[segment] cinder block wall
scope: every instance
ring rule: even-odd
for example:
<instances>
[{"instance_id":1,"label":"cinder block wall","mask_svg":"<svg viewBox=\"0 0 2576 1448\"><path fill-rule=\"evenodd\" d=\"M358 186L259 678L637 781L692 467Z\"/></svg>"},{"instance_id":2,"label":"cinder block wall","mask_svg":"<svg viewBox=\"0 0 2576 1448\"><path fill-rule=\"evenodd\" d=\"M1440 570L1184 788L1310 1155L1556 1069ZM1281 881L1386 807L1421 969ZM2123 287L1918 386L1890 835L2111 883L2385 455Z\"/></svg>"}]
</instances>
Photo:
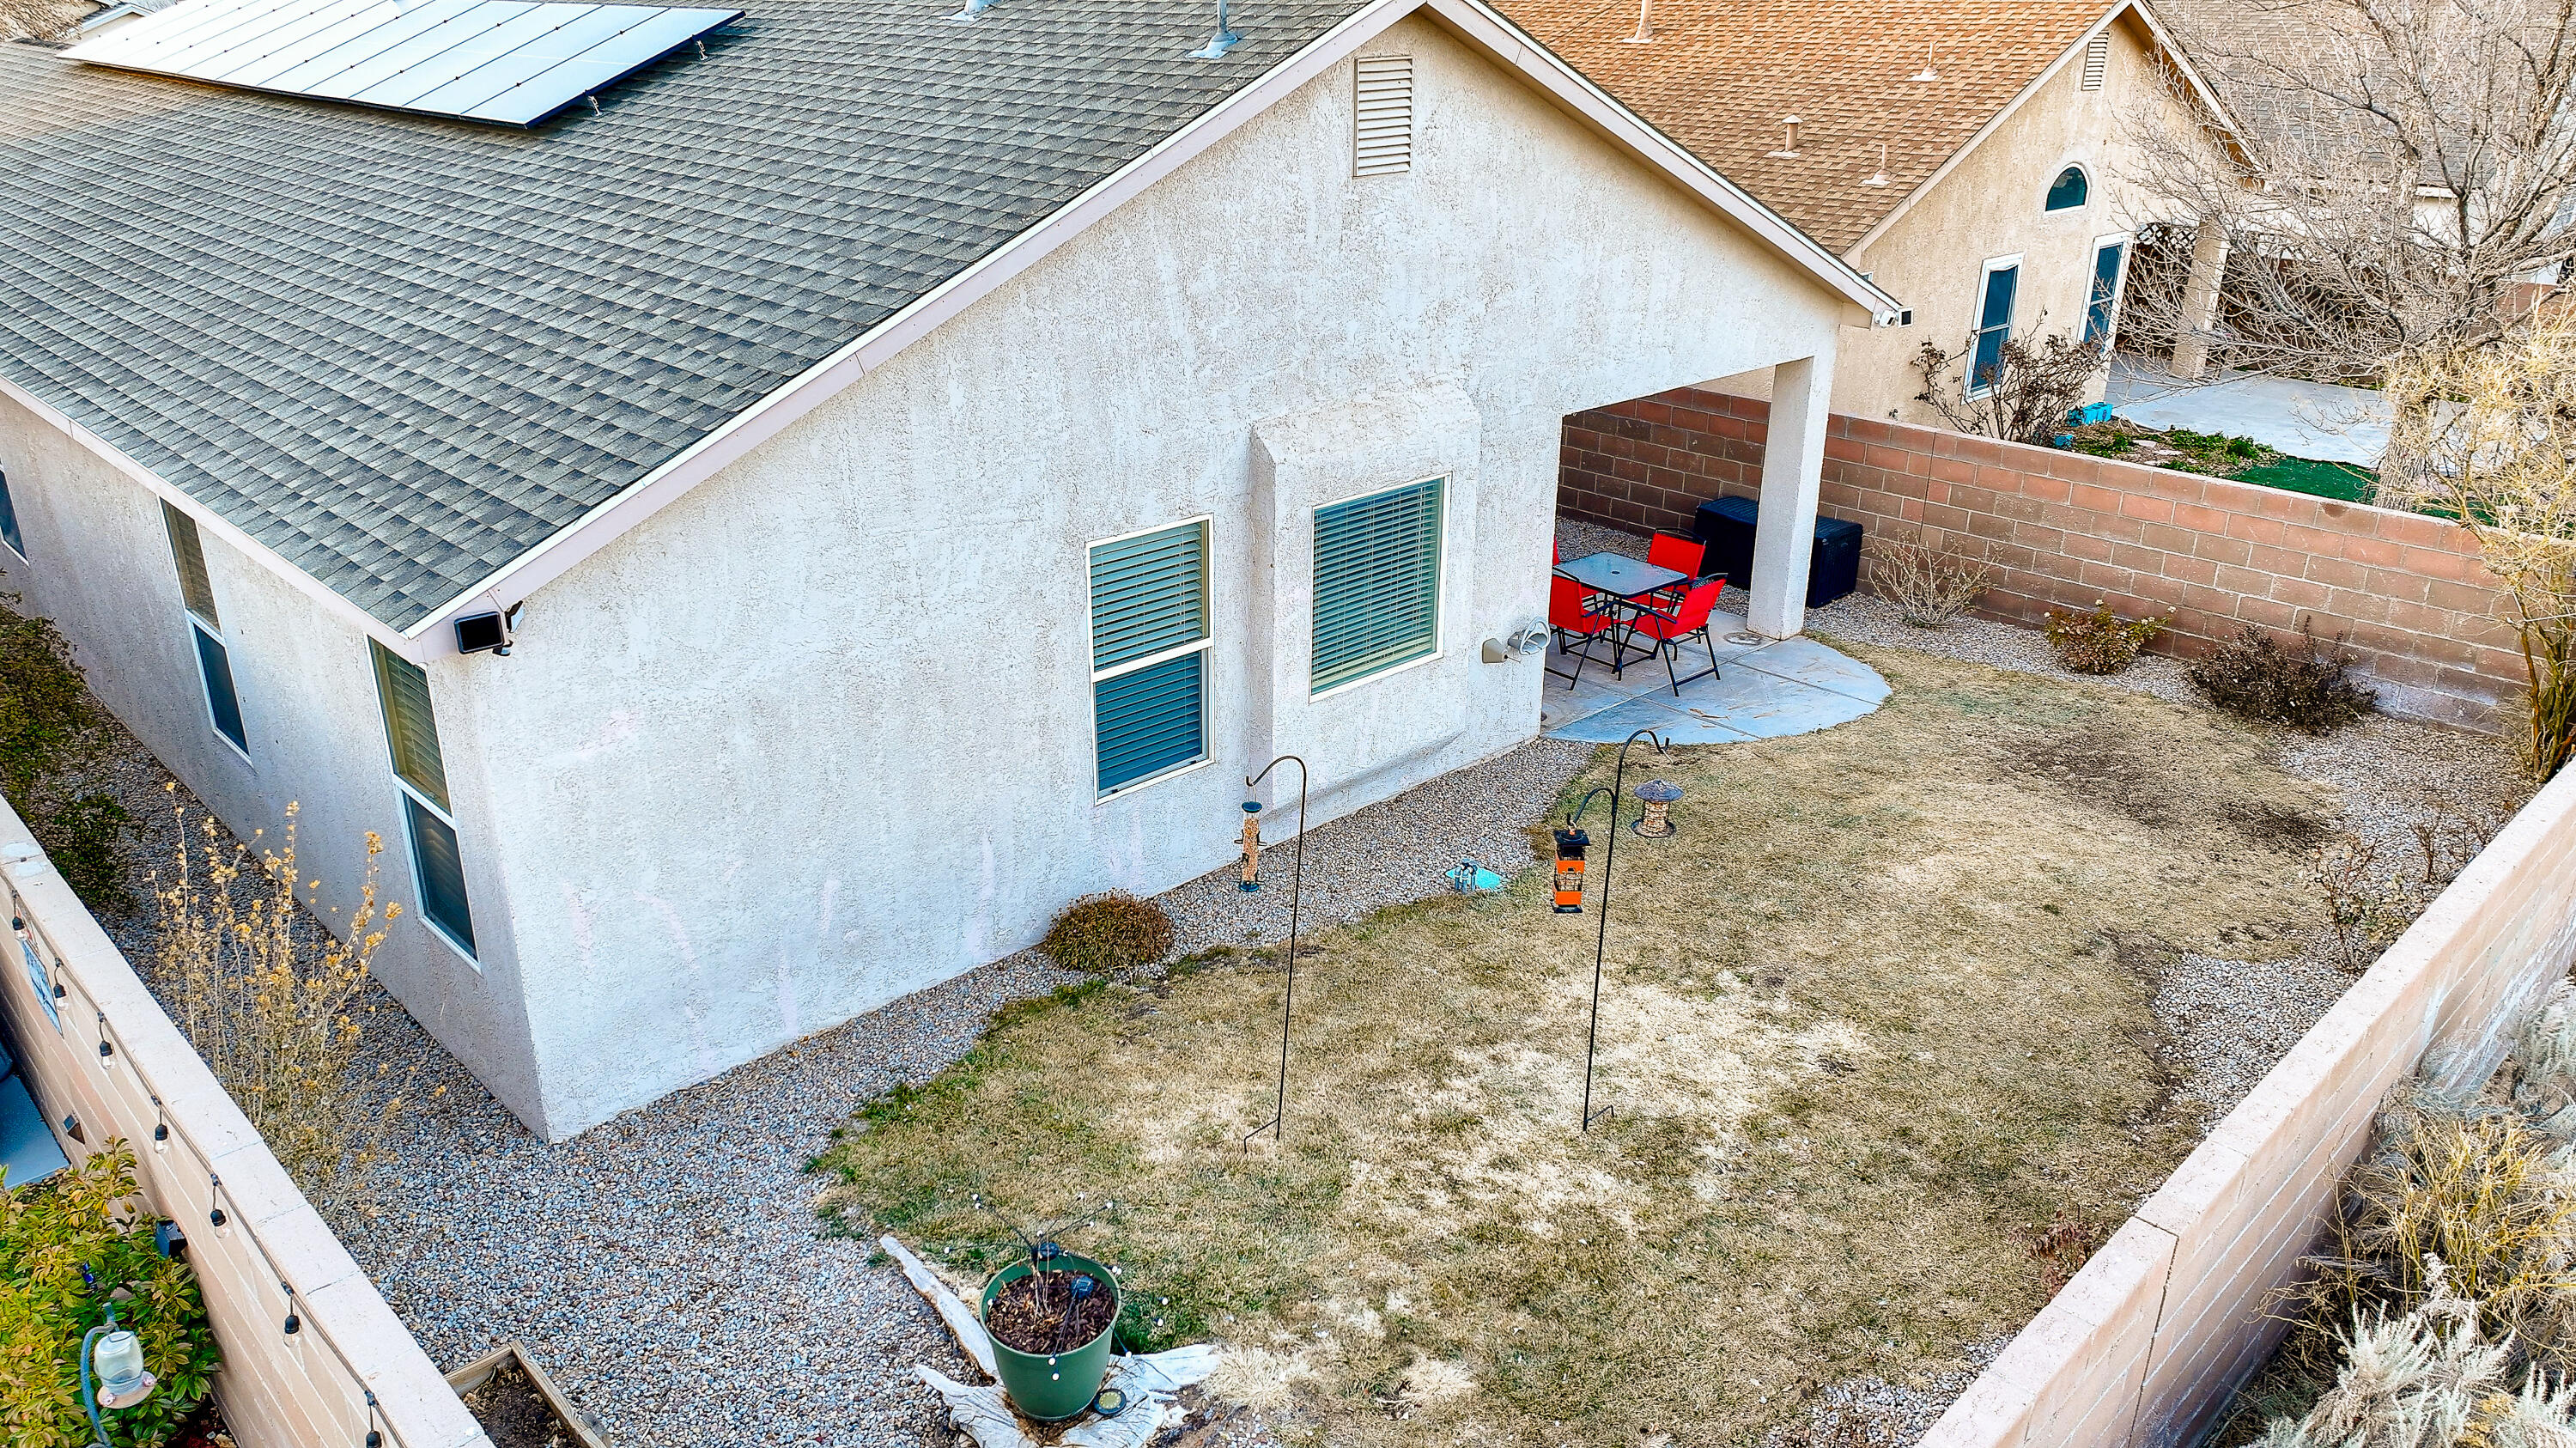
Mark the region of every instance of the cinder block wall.
<instances>
[{"instance_id":1,"label":"cinder block wall","mask_svg":"<svg viewBox=\"0 0 2576 1448\"><path fill-rule=\"evenodd\" d=\"M2374 1111L2394 1086L2419 1069L2444 1090L2473 1090L2497 1068L2516 1022L2567 973L2576 954L2576 769L2546 787L2198 1147L1936 1423L1921 1448L2180 1448L2197 1440L2282 1336L2270 1295L2299 1274L2344 1172L2364 1147Z\"/></svg>"},{"instance_id":2,"label":"cinder block wall","mask_svg":"<svg viewBox=\"0 0 2576 1448\"><path fill-rule=\"evenodd\" d=\"M1869 535L1947 544L1991 564L1999 576L1976 612L2029 625L2051 609L2090 608L2098 598L2126 615L2163 614L2173 621L2158 651L2195 656L2249 624L2286 632L2307 617L2321 636L2344 634L2389 713L2494 731L2525 674L2510 631L2496 620L2497 590L2466 530L2433 518L2191 474L1838 414L1830 420L1820 511L1861 523ZM1755 496L1767 428L1768 402L1696 389L1677 390L1568 416L1563 426L1559 511L1624 528L1690 533L1697 504L1718 495Z\"/></svg>"},{"instance_id":3,"label":"cinder block wall","mask_svg":"<svg viewBox=\"0 0 2576 1448\"><path fill-rule=\"evenodd\" d=\"M180 1225L223 1359L213 1387L232 1437L246 1448L338 1448L381 1435L385 1448L492 1448L480 1426L72 891L7 804L0 801L0 901L22 928L17 959L0 971L0 1010L21 1053L17 1065L48 1122L77 1119L83 1140L56 1134L74 1161L120 1138L134 1149L143 1205Z\"/></svg>"}]
</instances>

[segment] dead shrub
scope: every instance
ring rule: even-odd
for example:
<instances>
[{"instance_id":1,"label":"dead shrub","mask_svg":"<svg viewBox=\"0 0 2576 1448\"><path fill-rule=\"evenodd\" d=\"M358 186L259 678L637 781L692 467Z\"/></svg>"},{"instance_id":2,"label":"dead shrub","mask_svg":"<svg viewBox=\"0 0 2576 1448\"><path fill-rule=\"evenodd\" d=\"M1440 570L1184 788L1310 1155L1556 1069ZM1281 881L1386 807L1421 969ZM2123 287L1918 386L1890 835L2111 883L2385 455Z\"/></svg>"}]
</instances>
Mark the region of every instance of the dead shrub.
<instances>
[{"instance_id":1,"label":"dead shrub","mask_svg":"<svg viewBox=\"0 0 2576 1448\"><path fill-rule=\"evenodd\" d=\"M1064 968L1105 975L1163 960L1173 948L1177 934L1168 915L1158 904L1118 891L1081 897L1058 915L1038 948Z\"/></svg>"},{"instance_id":2,"label":"dead shrub","mask_svg":"<svg viewBox=\"0 0 2576 1448\"><path fill-rule=\"evenodd\" d=\"M2424 902L2424 892L2409 883L2398 869L2381 865L2377 844L2346 832L2310 852L2308 878L2324 899L2326 925L2341 964L2356 974L2364 970L2409 926Z\"/></svg>"},{"instance_id":3,"label":"dead shrub","mask_svg":"<svg viewBox=\"0 0 2576 1448\"><path fill-rule=\"evenodd\" d=\"M1963 614L1992 583L1993 571L1987 564L1921 541L1871 538L1864 545L1875 589L1896 605L1901 621L1914 627L1940 627Z\"/></svg>"},{"instance_id":4,"label":"dead shrub","mask_svg":"<svg viewBox=\"0 0 2576 1448\"><path fill-rule=\"evenodd\" d=\"M369 1090L358 1060L372 954L402 906L377 903L380 837L369 831L365 876L345 940L320 927L299 905L293 803L282 848L253 855L247 843L224 848L216 821L202 816L193 831L204 842L192 853L185 809L179 809L181 842L166 886L156 872L158 981L192 1044L303 1192L327 1215L368 1214L367 1182L383 1134L403 1105L399 1091Z\"/></svg>"},{"instance_id":5,"label":"dead shrub","mask_svg":"<svg viewBox=\"0 0 2576 1448\"><path fill-rule=\"evenodd\" d=\"M2043 631L2061 666L2076 674L2113 675L2129 667L2143 648L2164 631L2168 620L2154 615L2128 621L2120 617L2098 598L2093 610L2083 613L2046 613Z\"/></svg>"},{"instance_id":6,"label":"dead shrub","mask_svg":"<svg viewBox=\"0 0 2576 1448\"><path fill-rule=\"evenodd\" d=\"M2323 645L2314 634L2311 620L2304 617L2299 622L2300 644L2288 648L2266 631L2251 625L2186 670L2186 677L2212 706L2257 722L2281 725L2320 736L2354 723L2374 707L2376 692L2351 681L2347 674L2355 658L2344 648L2348 632Z\"/></svg>"},{"instance_id":7,"label":"dead shrub","mask_svg":"<svg viewBox=\"0 0 2576 1448\"><path fill-rule=\"evenodd\" d=\"M2044 1290L2053 1297L2079 1272L2084 1264L2109 1238L2110 1227L2096 1216L2061 1205L2045 1228L2027 1229L2020 1233L2031 1257L2041 1265Z\"/></svg>"}]
</instances>

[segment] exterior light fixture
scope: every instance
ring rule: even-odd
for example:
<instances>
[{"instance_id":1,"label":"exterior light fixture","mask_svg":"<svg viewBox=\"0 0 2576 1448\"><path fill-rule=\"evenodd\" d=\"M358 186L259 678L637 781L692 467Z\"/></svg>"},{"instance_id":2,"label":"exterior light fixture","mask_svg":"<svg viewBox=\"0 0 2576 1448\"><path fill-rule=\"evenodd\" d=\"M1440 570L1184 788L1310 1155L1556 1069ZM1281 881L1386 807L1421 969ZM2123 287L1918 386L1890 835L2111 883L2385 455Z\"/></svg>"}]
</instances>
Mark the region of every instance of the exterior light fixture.
<instances>
[{"instance_id":1,"label":"exterior light fixture","mask_svg":"<svg viewBox=\"0 0 2576 1448\"><path fill-rule=\"evenodd\" d=\"M1677 832L1669 817L1669 806L1684 796L1683 788L1660 779L1654 779L1638 787L1634 794L1645 805L1641 816L1631 824L1632 832L1644 838L1668 838Z\"/></svg>"},{"instance_id":2,"label":"exterior light fixture","mask_svg":"<svg viewBox=\"0 0 2576 1448\"><path fill-rule=\"evenodd\" d=\"M1258 799L1246 799L1242 806L1245 816L1242 827L1241 842L1242 865L1239 889L1243 892L1256 892L1260 889L1259 874L1261 843L1258 818L1262 807Z\"/></svg>"},{"instance_id":3,"label":"exterior light fixture","mask_svg":"<svg viewBox=\"0 0 2576 1448\"><path fill-rule=\"evenodd\" d=\"M1586 870L1586 854L1590 841L1587 833L1578 827L1555 829L1554 913L1582 913Z\"/></svg>"},{"instance_id":4,"label":"exterior light fixture","mask_svg":"<svg viewBox=\"0 0 2576 1448\"><path fill-rule=\"evenodd\" d=\"M209 1183L210 1209L209 1220L219 1238L228 1238L231 1234L228 1214L217 1199L221 1191L220 1177L210 1172Z\"/></svg>"}]
</instances>

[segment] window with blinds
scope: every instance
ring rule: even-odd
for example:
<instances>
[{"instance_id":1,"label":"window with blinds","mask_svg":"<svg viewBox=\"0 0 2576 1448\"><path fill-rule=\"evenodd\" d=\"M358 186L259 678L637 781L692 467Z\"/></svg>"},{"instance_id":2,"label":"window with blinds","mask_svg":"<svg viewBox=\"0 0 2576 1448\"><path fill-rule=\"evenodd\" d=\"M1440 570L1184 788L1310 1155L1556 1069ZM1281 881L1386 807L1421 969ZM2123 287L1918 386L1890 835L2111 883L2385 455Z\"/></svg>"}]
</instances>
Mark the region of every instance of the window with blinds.
<instances>
[{"instance_id":1,"label":"window with blinds","mask_svg":"<svg viewBox=\"0 0 2576 1448\"><path fill-rule=\"evenodd\" d=\"M1414 62L1411 56L1362 56L1356 61L1356 101L1355 175L1363 177L1409 171L1413 148L1414 112Z\"/></svg>"},{"instance_id":2,"label":"window with blinds","mask_svg":"<svg viewBox=\"0 0 2576 1448\"><path fill-rule=\"evenodd\" d=\"M2092 38L2087 44L2083 58L2081 88L2087 91L2099 91L2105 86L2110 37L2105 33Z\"/></svg>"},{"instance_id":3,"label":"window with blinds","mask_svg":"<svg viewBox=\"0 0 2576 1448\"><path fill-rule=\"evenodd\" d=\"M1315 517L1315 572L1311 690L1319 693L1437 652L1444 479L1432 479L1316 510Z\"/></svg>"},{"instance_id":4,"label":"window with blinds","mask_svg":"<svg viewBox=\"0 0 2576 1448\"><path fill-rule=\"evenodd\" d=\"M189 612L209 625L220 628L220 623L197 527L192 519L165 501L161 507L184 605Z\"/></svg>"},{"instance_id":5,"label":"window with blinds","mask_svg":"<svg viewBox=\"0 0 2576 1448\"><path fill-rule=\"evenodd\" d=\"M1208 525L1204 520L1092 545L1089 554L1098 793L1107 795L1205 758L1206 655L1211 645L1207 574Z\"/></svg>"},{"instance_id":6,"label":"window with blinds","mask_svg":"<svg viewBox=\"0 0 2576 1448\"><path fill-rule=\"evenodd\" d=\"M392 767L401 788L420 915L471 960L476 952L471 915L426 672L370 639L370 647Z\"/></svg>"},{"instance_id":7,"label":"window with blinds","mask_svg":"<svg viewBox=\"0 0 2576 1448\"><path fill-rule=\"evenodd\" d=\"M194 520L164 501L162 513L211 724L217 733L247 756L248 750L246 727L197 527Z\"/></svg>"}]
</instances>

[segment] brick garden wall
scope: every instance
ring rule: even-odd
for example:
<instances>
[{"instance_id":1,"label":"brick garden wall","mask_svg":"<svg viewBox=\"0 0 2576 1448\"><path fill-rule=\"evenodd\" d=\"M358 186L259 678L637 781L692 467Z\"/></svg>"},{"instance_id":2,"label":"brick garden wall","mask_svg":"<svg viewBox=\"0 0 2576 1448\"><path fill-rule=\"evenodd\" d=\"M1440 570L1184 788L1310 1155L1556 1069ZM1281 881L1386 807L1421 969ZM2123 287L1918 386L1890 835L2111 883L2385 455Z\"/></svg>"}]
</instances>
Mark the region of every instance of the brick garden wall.
<instances>
[{"instance_id":1,"label":"brick garden wall","mask_svg":"<svg viewBox=\"0 0 2576 1448\"><path fill-rule=\"evenodd\" d=\"M2437 519L2191 474L1839 414L1830 419L1820 512L1861 523L1869 535L1947 543L1994 566L1997 581L1975 609L1980 615L2034 625L2048 609L2088 608L2099 598L2125 614L2162 613L2173 621L2158 651L2195 656L2249 624L2287 631L2309 617L2320 635L2344 633L2389 713L2493 731L2524 674L2510 631L2495 621L2496 590L2467 532ZM1769 403L1700 389L1678 390L1568 416L1562 434L1560 512L1629 529L1691 533L1696 505L1712 496L1757 496Z\"/></svg>"}]
</instances>

